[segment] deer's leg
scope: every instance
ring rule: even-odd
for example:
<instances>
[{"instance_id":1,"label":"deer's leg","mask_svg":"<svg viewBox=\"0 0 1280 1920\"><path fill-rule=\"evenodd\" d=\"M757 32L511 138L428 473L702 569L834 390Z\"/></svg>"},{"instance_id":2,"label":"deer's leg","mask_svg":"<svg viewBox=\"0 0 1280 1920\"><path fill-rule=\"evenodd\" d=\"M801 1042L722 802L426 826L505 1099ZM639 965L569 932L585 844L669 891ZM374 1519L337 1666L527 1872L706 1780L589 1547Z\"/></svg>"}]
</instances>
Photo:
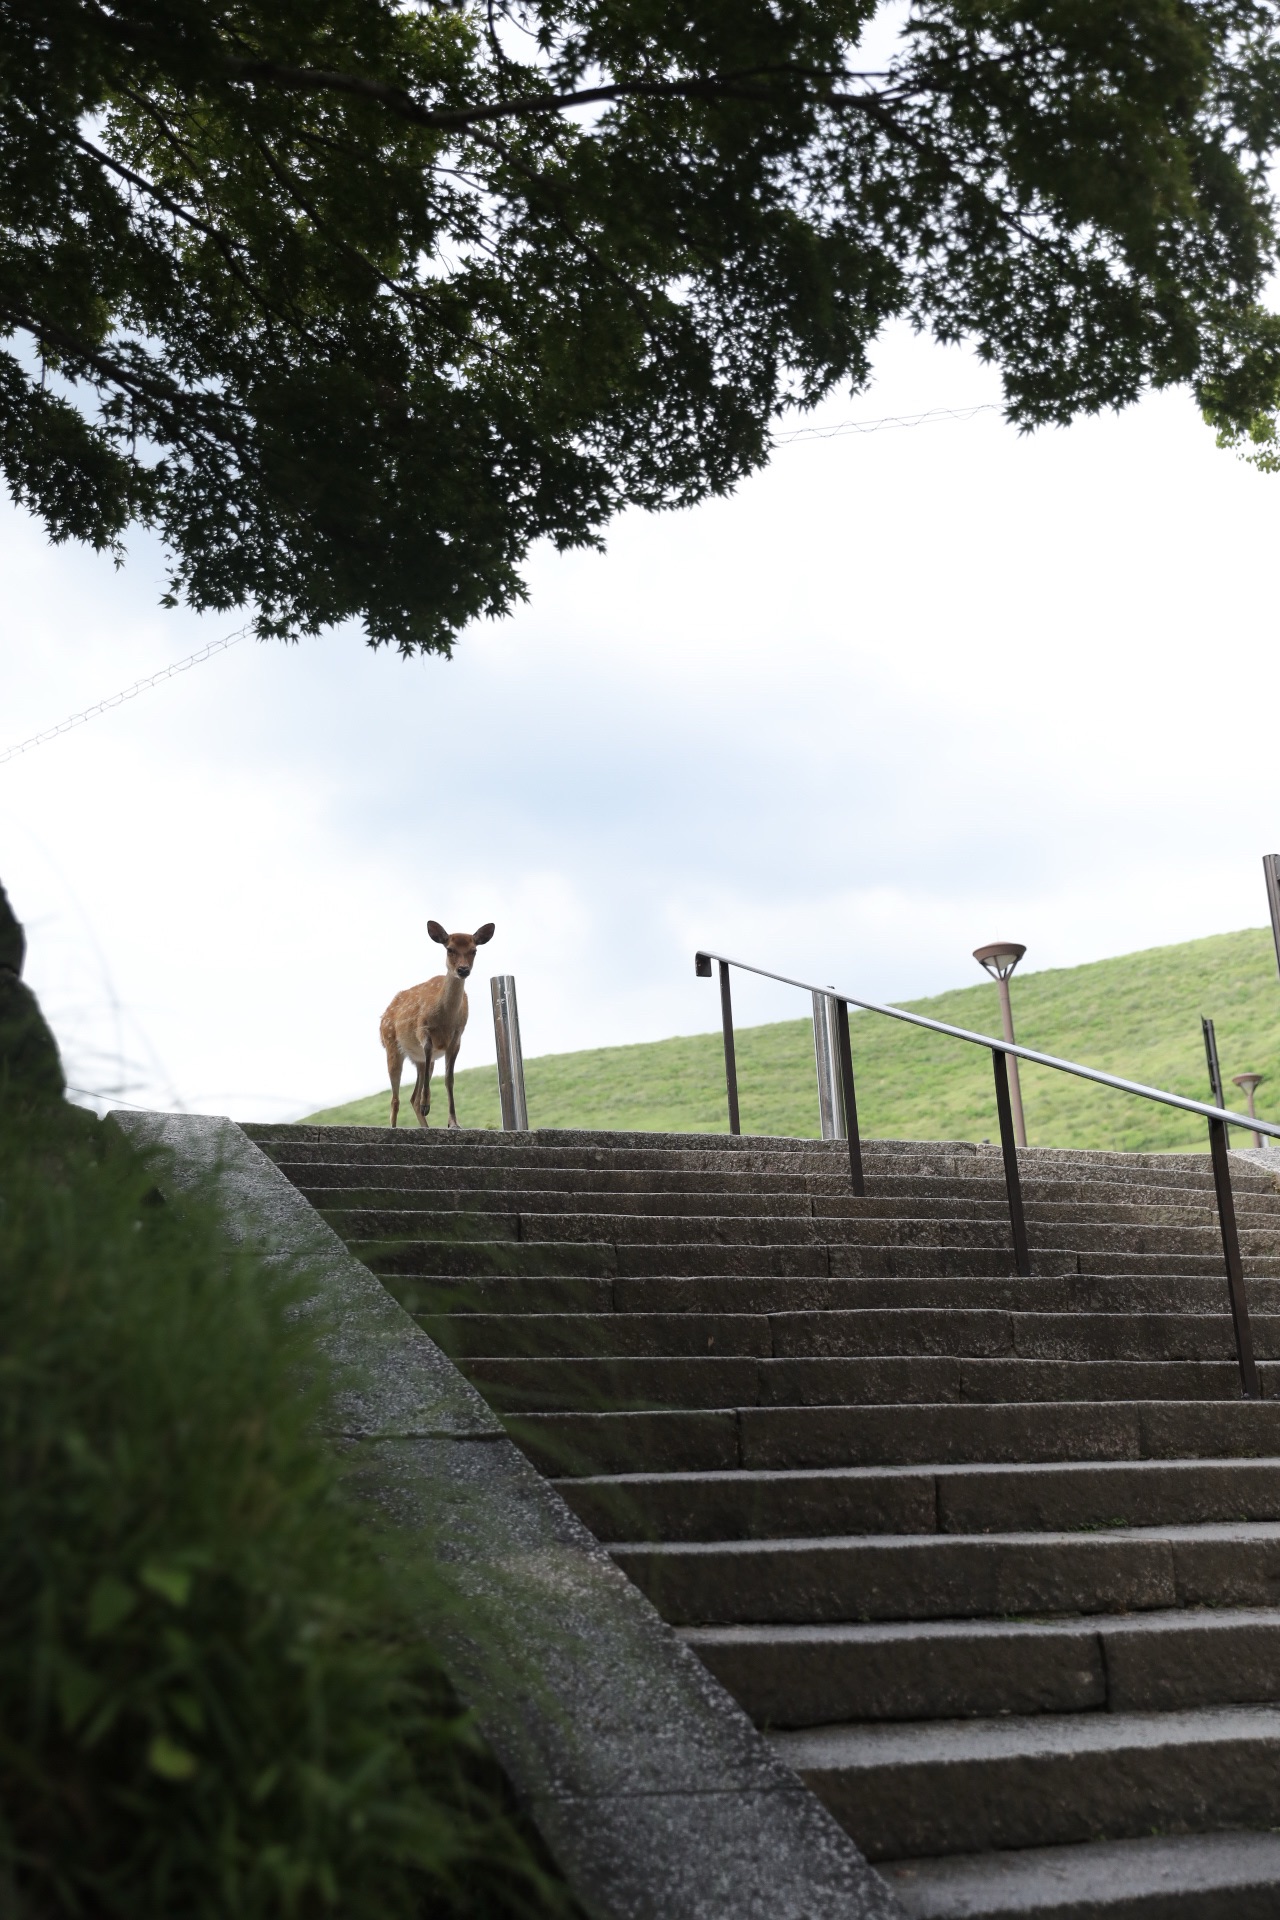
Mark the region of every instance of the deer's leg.
<instances>
[{"instance_id":1,"label":"deer's leg","mask_svg":"<svg viewBox=\"0 0 1280 1920\"><path fill-rule=\"evenodd\" d=\"M445 1079L449 1110L448 1128L459 1128L459 1123L456 1113L454 1095L454 1073L456 1060L460 1046L460 1035L447 1047L445 1055Z\"/></svg>"},{"instance_id":2,"label":"deer's leg","mask_svg":"<svg viewBox=\"0 0 1280 1920\"><path fill-rule=\"evenodd\" d=\"M418 1067L414 1098L414 1108L421 1126L426 1127L430 1124L428 1118L430 1107L430 1081L434 1063L432 1042L429 1036L424 1036L422 1041L423 1049L423 1061Z\"/></svg>"},{"instance_id":3,"label":"deer's leg","mask_svg":"<svg viewBox=\"0 0 1280 1920\"><path fill-rule=\"evenodd\" d=\"M391 1086L391 1101L390 1124L392 1128L397 1127L400 1102L400 1091L404 1061L404 1056L397 1043L393 1041L388 1043L386 1049L388 1070Z\"/></svg>"}]
</instances>

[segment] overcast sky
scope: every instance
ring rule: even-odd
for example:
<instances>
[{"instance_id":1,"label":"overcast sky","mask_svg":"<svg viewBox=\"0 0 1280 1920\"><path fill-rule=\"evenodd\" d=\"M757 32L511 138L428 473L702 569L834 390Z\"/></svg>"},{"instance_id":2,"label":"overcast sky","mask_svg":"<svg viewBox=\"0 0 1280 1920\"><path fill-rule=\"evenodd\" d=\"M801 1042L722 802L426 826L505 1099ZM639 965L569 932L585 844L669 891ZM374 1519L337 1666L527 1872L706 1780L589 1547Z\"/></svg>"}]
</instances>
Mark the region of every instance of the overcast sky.
<instances>
[{"instance_id":1,"label":"overcast sky","mask_svg":"<svg viewBox=\"0 0 1280 1920\"><path fill-rule=\"evenodd\" d=\"M1273 742L1277 689L1275 558L1280 486L1217 449L1187 396L1170 393L1126 413L1022 438L995 413L790 443L736 497L678 515L624 517L602 555L535 555L521 613L465 633L452 662L369 652L352 631L291 647L247 641L0 768L0 875L30 936L29 976L57 1029L73 1085L143 1104L280 1119L377 1089L384 1079L377 1020L392 993L439 970L425 922L498 926L479 973L463 1066L492 1058L488 973L517 975L526 1054L646 1039L715 1026L714 986L694 979L692 953L702 943L874 997L903 999L977 979L971 948L1005 936L1027 943L1029 970L1266 922L1260 855L1280 845ZM139 541L125 570L76 549L51 549L33 521L1 508L0 750L190 653L238 623L160 611L161 555ZM821 418L835 424L999 401L998 380L966 354L892 335L869 392L830 401ZM807 1012L799 996L764 987L740 994L744 1020Z\"/></svg>"}]
</instances>

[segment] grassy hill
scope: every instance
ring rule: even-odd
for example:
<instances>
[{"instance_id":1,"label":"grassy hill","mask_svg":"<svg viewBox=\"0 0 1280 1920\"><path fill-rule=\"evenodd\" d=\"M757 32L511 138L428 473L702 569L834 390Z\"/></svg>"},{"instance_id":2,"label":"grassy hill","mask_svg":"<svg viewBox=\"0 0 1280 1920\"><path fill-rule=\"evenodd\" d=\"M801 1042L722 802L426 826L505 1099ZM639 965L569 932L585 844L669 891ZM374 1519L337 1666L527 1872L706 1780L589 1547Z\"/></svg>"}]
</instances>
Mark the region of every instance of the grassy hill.
<instances>
[{"instance_id":1,"label":"grassy hill","mask_svg":"<svg viewBox=\"0 0 1280 1920\"><path fill-rule=\"evenodd\" d=\"M1229 1104L1237 1104L1230 1075L1253 1070L1269 1076L1257 1095L1260 1115L1280 1117L1280 990L1270 930L1250 929L1076 967L1014 976L1014 1012L1021 1043L1196 1098L1209 1097L1199 1016L1214 1017ZM527 1060L528 1107L532 1126L726 1132L721 1038L713 1033ZM851 1027L861 1129L871 1137L983 1140L997 1137L990 1054L868 1014L854 1014ZM1205 1148L1203 1122L1024 1062L1022 1083L1029 1140L1035 1145L1144 1149ZM738 1056L743 1130L808 1137L819 1133L811 1022L801 1019L738 1031ZM905 1005L924 1014L986 1033L999 1032L997 987L984 982ZM481 1067L457 1073L457 1107L464 1126L497 1127L500 1119L495 1068ZM363 1100L307 1116L312 1123L387 1125L390 1096L385 1089ZM446 1117L441 1070L437 1071L433 1119ZM406 1100L412 1074L407 1073L401 1117L416 1125Z\"/></svg>"}]
</instances>

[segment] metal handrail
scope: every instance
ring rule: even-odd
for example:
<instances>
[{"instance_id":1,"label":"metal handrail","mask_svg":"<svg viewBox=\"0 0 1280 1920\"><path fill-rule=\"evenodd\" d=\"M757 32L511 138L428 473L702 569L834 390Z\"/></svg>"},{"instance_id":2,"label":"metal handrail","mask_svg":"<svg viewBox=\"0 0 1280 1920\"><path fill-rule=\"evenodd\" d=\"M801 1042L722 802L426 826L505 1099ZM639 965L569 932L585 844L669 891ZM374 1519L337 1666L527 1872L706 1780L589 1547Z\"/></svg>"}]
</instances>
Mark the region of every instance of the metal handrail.
<instances>
[{"instance_id":1,"label":"metal handrail","mask_svg":"<svg viewBox=\"0 0 1280 1920\"><path fill-rule=\"evenodd\" d=\"M831 986L820 986L707 950L697 950L694 969L699 977L710 977L713 960L719 968L730 1132L741 1133L729 974L731 967L827 998L835 1004L853 1192L866 1192L857 1119L848 1012L850 1006L985 1048L991 1052L1015 1262L1019 1275L1030 1278L1031 1266L1010 1100L1007 1061L1009 1055L1199 1116L1208 1122L1210 1150L1242 1388L1247 1398L1262 1398L1253 1348L1228 1158L1229 1124L1280 1139L1280 1126L1006 1041L846 993Z\"/></svg>"}]
</instances>

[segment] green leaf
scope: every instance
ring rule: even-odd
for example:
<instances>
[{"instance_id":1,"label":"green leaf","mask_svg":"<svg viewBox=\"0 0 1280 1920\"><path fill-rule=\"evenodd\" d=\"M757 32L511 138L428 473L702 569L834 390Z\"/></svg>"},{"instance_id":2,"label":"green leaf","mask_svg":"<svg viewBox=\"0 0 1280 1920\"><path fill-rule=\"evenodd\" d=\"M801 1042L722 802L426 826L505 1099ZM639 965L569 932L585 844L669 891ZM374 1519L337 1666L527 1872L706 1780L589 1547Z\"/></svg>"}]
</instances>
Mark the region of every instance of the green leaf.
<instances>
[{"instance_id":1,"label":"green leaf","mask_svg":"<svg viewBox=\"0 0 1280 1920\"><path fill-rule=\"evenodd\" d=\"M188 1569L151 1560L142 1568L139 1577L144 1586L176 1607L184 1607L190 1596L192 1584L192 1576Z\"/></svg>"},{"instance_id":2,"label":"green leaf","mask_svg":"<svg viewBox=\"0 0 1280 1920\"><path fill-rule=\"evenodd\" d=\"M64 1725L69 1730L74 1730L80 1724L101 1695L104 1685L99 1676L64 1656L59 1664L56 1685L59 1706Z\"/></svg>"},{"instance_id":3,"label":"green leaf","mask_svg":"<svg viewBox=\"0 0 1280 1920\"><path fill-rule=\"evenodd\" d=\"M154 1736L148 1748L147 1759L151 1769L162 1777L174 1781L184 1781L192 1778L198 1770L198 1760L191 1752L179 1745L167 1735L162 1733Z\"/></svg>"},{"instance_id":4,"label":"green leaf","mask_svg":"<svg viewBox=\"0 0 1280 1920\"><path fill-rule=\"evenodd\" d=\"M100 1577L93 1586L88 1605L88 1631L91 1637L97 1638L108 1634L134 1611L137 1603L137 1595L134 1589L118 1576L108 1574Z\"/></svg>"},{"instance_id":5,"label":"green leaf","mask_svg":"<svg viewBox=\"0 0 1280 1920\"><path fill-rule=\"evenodd\" d=\"M204 1708L196 1697L188 1693L174 1693L167 1696L166 1703L175 1715L190 1732L199 1733L204 1730L205 1722Z\"/></svg>"}]
</instances>

